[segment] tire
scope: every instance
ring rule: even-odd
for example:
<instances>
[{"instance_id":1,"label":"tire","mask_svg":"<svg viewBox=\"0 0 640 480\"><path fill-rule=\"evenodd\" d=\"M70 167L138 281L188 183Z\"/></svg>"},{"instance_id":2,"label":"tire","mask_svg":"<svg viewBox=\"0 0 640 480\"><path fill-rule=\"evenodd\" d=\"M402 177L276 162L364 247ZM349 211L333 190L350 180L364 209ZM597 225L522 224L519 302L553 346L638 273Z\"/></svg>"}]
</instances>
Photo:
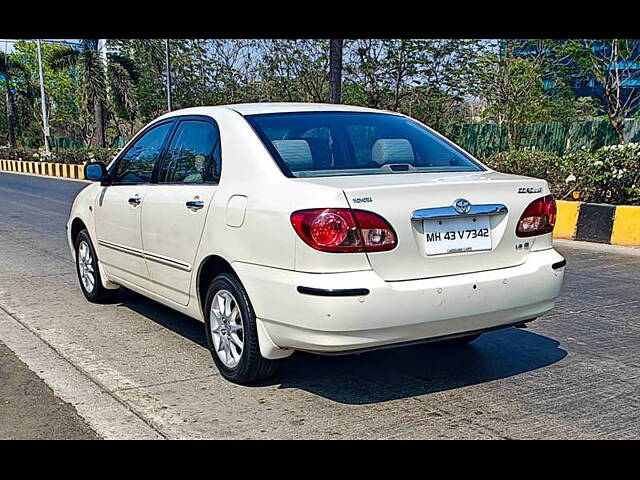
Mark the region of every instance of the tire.
<instances>
[{"instance_id":1,"label":"tire","mask_svg":"<svg viewBox=\"0 0 640 480\"><path fill-rule=\"evenodd\" d=\"M95 250L87 231L83 229L78 235L75 240L76 264L76 269L81 289L87 300L93 303L112 303L116 298L118 293L118 289L106 289L102 284L102 280Z\"/></svg>"},{"instance_id":2,"label":"tire","mask_svg":"<svg viewBox=\"0 0 640 480\"><path fill-rule=\"evenodd\" d=\"M462 346L467 345L473 342L479 338L483 334L472 334L474 335L463 336L437 342L438 345L458 346Z\"/></svg>"},{"instance_id":3,"label":"tire","mask_svg":"<svg viewBox=\"0 0 640 480\"><path fill-rule=\"evenodd\" d=\"M268 378L274 374L278 366L278 361L265 359L260 354L255 315L247 294L244 288L237 277L228 273L223 273L214 278L208 289L205 304L205 318L206 334L209 347L213 360L223 377L234 383L247 384Z\"/></svg>"}]
</instances>

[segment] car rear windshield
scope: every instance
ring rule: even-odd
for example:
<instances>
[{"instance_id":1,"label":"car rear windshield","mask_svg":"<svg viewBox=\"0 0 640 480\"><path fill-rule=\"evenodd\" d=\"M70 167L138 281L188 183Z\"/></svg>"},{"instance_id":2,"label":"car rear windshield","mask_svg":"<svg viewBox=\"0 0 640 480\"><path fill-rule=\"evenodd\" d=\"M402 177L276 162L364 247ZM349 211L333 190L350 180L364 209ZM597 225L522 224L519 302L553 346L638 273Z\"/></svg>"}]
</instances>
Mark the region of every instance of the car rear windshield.
<instances>
[{"instance_id":1,"label":"car rear windshield","mask_svg":"<svg viewBox=\"0 0 640 480\"><path fill-rule=\"evenodd\" d=\"M323 112L305 112L249 115L245 117L260 137L286 176L293 177L314 177L405 173L481 171L485 169L453 144L438 136L417 122L403 116L379 113Z\"/></svg>"}]
</instances>

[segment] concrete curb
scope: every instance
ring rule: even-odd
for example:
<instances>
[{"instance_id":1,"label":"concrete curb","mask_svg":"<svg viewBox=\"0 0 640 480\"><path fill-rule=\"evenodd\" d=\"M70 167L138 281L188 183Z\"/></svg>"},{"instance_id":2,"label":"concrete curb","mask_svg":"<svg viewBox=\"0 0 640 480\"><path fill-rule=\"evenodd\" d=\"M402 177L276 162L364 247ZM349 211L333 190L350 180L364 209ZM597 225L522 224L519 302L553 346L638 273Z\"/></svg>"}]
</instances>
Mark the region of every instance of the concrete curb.
<instances>
[{"instance_id":1,"label":"concrete curb","mask_svg":"<svg viewBox=\"0 0 640 480\"><path fill-rule=\"evenodd\" d=\"M554 238L561 238L575 240L626 246L640 246L640 206L619 206L604 204L564 201L557 201L558 210Z\"/></svg>"},{"instance_id":2,"label":"concrete curb","mask_svg":"<svg viewBox=\"0 0 640 480\"><path fill-rule=\"evenodd\" d=\"M33 161L9 160L0 159L0 171L35 174L35 175L57 177L84 180L84 165L80 164L69 164Z\"/></svg>"}]
</instances>

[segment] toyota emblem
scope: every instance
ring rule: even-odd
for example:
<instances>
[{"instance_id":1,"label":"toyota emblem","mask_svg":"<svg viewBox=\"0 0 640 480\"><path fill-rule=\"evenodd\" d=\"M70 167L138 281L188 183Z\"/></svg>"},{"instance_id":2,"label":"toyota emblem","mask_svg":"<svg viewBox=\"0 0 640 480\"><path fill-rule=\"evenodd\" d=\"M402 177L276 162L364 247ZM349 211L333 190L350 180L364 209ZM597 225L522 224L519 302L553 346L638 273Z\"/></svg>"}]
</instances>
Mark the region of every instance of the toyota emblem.
<instances>
[{"instance_id":1,"label":"toyota emblem","mask_svg":"<svg viewBox=\"0 0 640 480\"><path fill-rule=\"evenodd\" d=\"M461 198L458 199L453 203L454 208L458 214L467 214L469 213L471 209L471 205L469 201L465 199Z\"/></svg>"}]
</instances>

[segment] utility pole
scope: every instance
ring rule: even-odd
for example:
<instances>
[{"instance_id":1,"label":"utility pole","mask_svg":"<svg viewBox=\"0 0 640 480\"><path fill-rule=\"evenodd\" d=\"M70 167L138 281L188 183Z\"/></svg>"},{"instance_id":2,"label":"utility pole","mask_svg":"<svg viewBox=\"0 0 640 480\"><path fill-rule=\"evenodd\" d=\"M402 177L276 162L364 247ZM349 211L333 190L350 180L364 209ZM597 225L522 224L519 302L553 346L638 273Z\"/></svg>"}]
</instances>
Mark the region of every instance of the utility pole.
<instances>
[{"instance_id":1,"label":"utility pole","mask_svg":"<svg viewBox=\"0 0 640 480\"><path fill-rule=\"evenodd\" d=\"M170 54L169 49L169 39L165 39L165 70L167 98L167 105L168 111L172 111L172 102L171 89L172 91L171 82Z\"/></svg>"},{"instance_id":2,"label":"utility pole","mask_svg":"<svg viewBox=\"0 0 640 480\"><path fill-rule=\"evenodd\" d=\"M42 115L44 131L44 137L45 149L47 157L51 155L49 143L50 132L49 128L47 112L44 82L43 67L42 62L41 41L39 38L37 41L37 48L39 71L40 90L41 96Z\"/></svg>"}]
</instances>

